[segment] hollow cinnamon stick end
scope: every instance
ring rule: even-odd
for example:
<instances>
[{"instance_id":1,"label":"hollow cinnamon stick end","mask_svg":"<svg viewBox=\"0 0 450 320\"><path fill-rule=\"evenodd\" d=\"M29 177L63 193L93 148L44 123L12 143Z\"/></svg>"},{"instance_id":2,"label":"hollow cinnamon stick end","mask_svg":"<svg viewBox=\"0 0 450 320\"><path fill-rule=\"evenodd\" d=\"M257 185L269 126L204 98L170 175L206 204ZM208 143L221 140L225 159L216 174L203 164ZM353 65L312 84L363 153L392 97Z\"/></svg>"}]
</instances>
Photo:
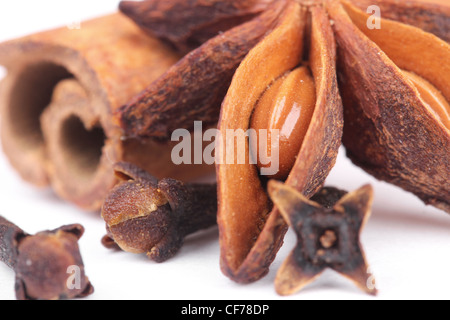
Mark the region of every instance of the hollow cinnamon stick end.
<instances>
[{"instance_id":1,"label":"hollow cinnamon stick end","mask_svg":"<svg viewBox=\"0 0 450 320\"><path fill-rule=\"evenodd\" d=\"M7 75L2 81L0 89L1 139L3 150L12 166L24 180L38 187L46 187L51 183L45 168L46 161L44 139L39 120L40 115L51 99L53 87L57 82L71 77L70 72L57 64L43 60L39 61L33 57L25 58L27 56L25 44L19 41L12 41L0 45L0 64L6 66L8 71ZM33 47L31 42L28 47Z\"/></svg>"}]
</instances>

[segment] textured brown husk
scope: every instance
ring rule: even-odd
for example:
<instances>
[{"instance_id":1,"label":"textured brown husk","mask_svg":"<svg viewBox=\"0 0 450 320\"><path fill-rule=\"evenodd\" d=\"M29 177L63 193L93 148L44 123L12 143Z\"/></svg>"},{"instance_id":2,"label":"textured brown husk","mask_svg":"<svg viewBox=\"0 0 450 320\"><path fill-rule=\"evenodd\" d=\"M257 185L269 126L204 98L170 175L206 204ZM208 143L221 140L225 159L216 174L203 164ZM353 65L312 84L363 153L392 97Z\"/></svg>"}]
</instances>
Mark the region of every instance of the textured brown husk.
<instances>
[{"instance_id":1,"label":"textured brown husk","mask_svg":"<svg viewBox=\"0 0 450 320\"><path fill-rule=\"evenodd\" d=\"M329 12L335 22L334 27L339 50L339 74L345 114L344 143L349 157L359 166L379 179L387 181L415 194L426 203L433 205L450 213L450 172L449 168L450 132L424 105L417 91L401 72L400 67L405 70L412 71L432 81L449 101L450 93L448 87L450 70L448 63L450 56L450 46L441 40L413 27L395 25L391 26L384 20L385 28L375 31L362 30L377 40L379 47L367 37L355 26L342 8L337 5L330 8ZM402 30L408 28L409 37L401 33L397 34L392 30ZM385 30L390 34L389 38L382 33L376 34ZM359 13L352 11L356 18Z\"/></svg>"},{"instance_id":2,"label":"textured brown husk","mask_svg":"<svg viewBox=\"0 0 450 320\"><path fill-rule=\"evenodd\" d=\"M174 130L182 128L189 129L193 128L194 120L202 122L204 127L217 125L221 104L229 86L235 70L251 48L257 44L273 26L279 14L281 6L277 4L258 17L247 23L232 29L208 41L204 45L187 55L128 104L119 110L116 115L126 137L152 137L161 140L168 140Z\"/></svg>"},{"instance_id":3,"label":"textured brown husk","mask_svg":"<svg viewBox=\"0 0 450 320\"><path fill-rule=\"evenodd\" d=\"M252 282L265 275L281 244L287 226L276 210L271 211L271 205L265 192L264 182L258 176L255 166L242 165L231 166L218 164L217 169L219 188L219 224L221 236L221 264L223 272L236 282ZM318 88L318 106L308 135L287 183L294 185L307 197L311 196L326 177L334 162L342 132L341 103L336 83L334 39L326 11L331 8L332 18L337 15L336 20L342 20L345 16L345 10L337 13L336 8L341 1L306 1L293 1L312 11L313 17L312 37L307 33L305 40L312 38L311 44L310 63L316 82L321 84ZM281 57L290 57L282 51L296 44L280 45L281 41L272 46L268 45L264 50L260 50L258 60L252 50L237 71L222 107L219 128L248 129L254 101L258 100L264 89L275 78L289 69L285 65L272 68ZM448 39L448 6L442 0L424 1L381 1L375 1L382 9L382 16L405 23L415 25L444 39ZM372 67L371 55L375 45L367 41L370 58L364 57L367 42L360 42L360 48L351 43L358 35L339 34L339 28L334 28L340 37L349 37L340 42L340 46L361 54L354 59L339 60L340 70L352 70L356 65L361 67L361 73L384 80L377 88L373 83L367 84L355 75L352 90L347 89L345 72L340 72L344 95L355 95L351 92L359 90L369 99L372 95L372 90L381 97L388 91L387 98L401 101L404 91L400 91L397 95L388 92L397 86L392 86L389 77L384 74L386 68L376 69L379 65ZM375 126L351 106L353 101L346 96L346 102L350 103L346 111L348 129L355 126L361 130L348 131L348 137L354 141L356 151L381 166L389 166L386 159L392 150L377 149L378 133L374 132ZM423 55L423 61L433 61L434 53L428 54L424 48L414 53ZM362 9L367 9L367 2L363 0L354 0ZM147 127L143 126L137 135L145 136ZM426 118L432 122L437 120L425 111ZM395 75L405 82L405 77L400 75L398 69ZM442 138L442 126L431 124L434 128L438 127ZM444 136L441 146L449 148ZM270 67L262 66L262 61L270 63ZM139 116L145 113L145 107L139 111ZM415 185L416 181L408 181L409 185ZM389 42L390 36L385 35L384 39ZM413 12L413 19L406 12ZM446 190L446 179L442 184ZM322 8L321 4L326 4L326 9ZM436 205L443 208L441 202ZM253 64L248 61L254 58ZM422 181L418 181L419 188ZM357 59L361 59L359 65Z\"/></svg>"},{"instance_id":4,"label":"textured brown husk","mask_svg":"<svg viewBox=\"0 0 450 320\"><path fill-rule=\"evenodd\" d=\"M120 4L120 10L128 16L142 28L151 34L174 46L180 53L187 53L201 45L208 40L218 34L247 21L254 17L267 7L272 0L194 0L148 0L139 2L133 1L122 1Z\"/></svg>"},{"instance_id":5,"label":"textured brown husk","mask_svg":"<svg viewBox=\"0 0 450 320\"><path fill-rule=\"evenodd\" d=\"M8 73L0 88L1 130L3 149L13 166L25 180L42 187L50 184L59 196L87 210L98 210L106 193L116 182L112 167L113 162L130 161L161 177L170 176L183 180L197 176L205 167L192 165L189 170L182 166L174 166L170 160L172 145L147 141L123 140L121 130L113 123L111 114L173 65L180 57L157 40L149 37L122 14L113 14L81 23L81 30L57 29L0 44L0 63L7 68Z\"/></svg>"},{"instance_id":6,"label":"textured brown husk","mask_svg":"<svg viewBox=\"0 0 450 320\"><path fill-rule=\"evenodd\" d=\"M221 262L222 271L234 281L244 283L255 281L265 275L283 241L287 226L277 210L272 208L255 166L249 165L236 165L218 164L217 168L219 199L218 221L220 230ZM309 56L310 67L316 84L317 100L316 108L309 128L296 162L286 182L294 187L306 196L310 197L320 188L334 164L340 144L342 129L342 106L338 91L335 73L335 47L331 28L325 12L321 6L310 8L312 24L311 29L311 40ZM283 51L301 44L289 37L283 38L276 30L253 50L239 68L223 104L219 127L222 131L228 129L247 129L253 106L251 99L256 100L268 84L275 78L296 65L299 61L277 63L275 57L282 58L295 56L294 52ZM286 10L286 14L297 14L292 23L299 24L291 27L298 33L305 27L307 9L291 2ZM266 46L270 47L271 60L267 56ZM245 87L242 83L252 84L252 89ZM289 47L282 42L287 40ZM218 149L223 148L221 142ZM259 88L254 84L259 82ZM300 35L300 42L304 38ZM245 90L246 94L240 94Z\"/></svg>"},{"instance_id":7,"label":"textured brown husk","mask_svg":"<svg viewBox=\"0 0 450 320\"><path fill-rule=\"evenodd\" d=\"M369 6L375 5L380 8L382 18L394 20L417 27L425 31L432 33L450 43L450 2L446 0L367 0L350 0L353 4L365 12Z\"/></svg>"}]
</instances>

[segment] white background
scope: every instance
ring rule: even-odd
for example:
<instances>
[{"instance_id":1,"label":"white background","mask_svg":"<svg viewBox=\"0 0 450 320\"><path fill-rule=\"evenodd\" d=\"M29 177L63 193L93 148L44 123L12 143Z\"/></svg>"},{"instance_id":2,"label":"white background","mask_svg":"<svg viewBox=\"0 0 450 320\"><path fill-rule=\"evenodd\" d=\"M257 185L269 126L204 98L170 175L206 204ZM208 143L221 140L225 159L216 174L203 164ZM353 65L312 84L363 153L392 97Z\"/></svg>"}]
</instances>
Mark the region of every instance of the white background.
<instances>
[{"instance_id":1,"label":"white background","mask_svg":"<svg viewBox=\"0 0 450 320\"><path fill-rule=\"evenodd\" d=\"M238 285L223 276L219 268L219 255L218 234L216 228L191 236L177 256L163 264L155 264L144 256L105 250L99 242L104 233L104 224L98 213L88 213L60 200L49 190L39 190L23 182L9 165L4 155L0 152L0 214L14 222L30 233L56 228L63 224L80 223L87 229L80 243L87 273L95 288L95 293L87 299L285 299L449 299L450 295L450 216L441 211L424 205L415 197L393 186L377 181L349 162L343 149L335 166L326 184L352 190L370 182L375 188L375 200L372 217L362 235L362 241L369 262L376 277L379 294L377 298L373 298L359 291L350 282L331 271L327 271L320 279L306 288L301 292L289 297L280 297L274 292L273 281L277 270L294 245L295 239L292 233L288 232L285 243L267 276L254 284ZM0 1L0 41L71 23L115 11L119 1L85 1L85 0ZM0 262L0 299L14 299L14 273ZM0 79L4 74L4 70L0 69Z\"/></svg>"}]
</instances>

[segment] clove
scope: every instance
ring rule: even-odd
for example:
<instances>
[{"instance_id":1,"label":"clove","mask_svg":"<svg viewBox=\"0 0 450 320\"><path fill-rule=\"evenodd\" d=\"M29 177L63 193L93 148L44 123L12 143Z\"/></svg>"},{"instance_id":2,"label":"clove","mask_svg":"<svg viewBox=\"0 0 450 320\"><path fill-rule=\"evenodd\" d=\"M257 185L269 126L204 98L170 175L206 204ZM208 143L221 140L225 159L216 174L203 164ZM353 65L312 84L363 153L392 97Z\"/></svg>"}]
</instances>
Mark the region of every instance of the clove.
<instances>
[{"instance_id":1,"label":"clove","mask_svg":"<svg viewBox=\"0 0 450 320\"><path fill-rule=\"evenodd\" d=\"M124 251L138 254L146 253L149 259L159 262L163 262L174 256L182 246L186 236L216 224L217 200L216 184L188 184L172 179L163 179L159 181L147 172L132 164L123 162L115 164L115 174L121 181L109 194L105 200L102 209L102 216L106 223L107 234L103 237L102 242L105 247L112 249L120 249Z\"/></svg>"},{"instance_id":2,"label":"clove","mask_svg":"<svg viewBox=\"0 0 450 320\"><path fill-rule=\"evenodd\" d=\"M55 300L85 297L93 293L93 286L85 275L84 267L78 245L78 241L84 233L84 227L78 224L69 225L50 231L39 232L35 235L29 235L17 226L0 216L0 260L16 272L16 282L15 287L17 300Z\"/></svg>"}]
</instances>

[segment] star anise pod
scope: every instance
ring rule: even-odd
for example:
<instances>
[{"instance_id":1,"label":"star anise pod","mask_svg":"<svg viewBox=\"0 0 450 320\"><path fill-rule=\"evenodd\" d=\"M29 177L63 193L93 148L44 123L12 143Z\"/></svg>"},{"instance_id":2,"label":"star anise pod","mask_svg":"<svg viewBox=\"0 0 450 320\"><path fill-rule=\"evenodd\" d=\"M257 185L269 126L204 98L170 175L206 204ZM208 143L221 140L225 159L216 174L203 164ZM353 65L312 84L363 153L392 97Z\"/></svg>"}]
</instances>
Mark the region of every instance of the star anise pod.
<instances>
[{"instance_id":1,"label":"star anise pod","mask_svg":"<svg viewBox=\"0 0 450 320\"><path fill-rule=\"evenodd\" d=\"M203 121L207 124L219 124L219 129L280 129L281 175L272 176L291 186L308 198L320 189L334 164L343 133L343 142L351 159L374 176L411 191L427 203L450 212L450 165L449 161L450 139L449 122L450 106L450 45L450 5L444 0L413 0L405 1L383 0L277 0L260 2L267 7L261 14L245 23L235 26L241 8L251 8L258 1L190 1L191 8L179 7L183 0L171 0L164 13L158 12L161 18L183 8L183 16L196 19L199 7L230 4L229 30L212 38L184 57L181 61L121 110L117 116L126 137L152 137L168 140L173 129L191 128L194 120ZM283 241L287 225L266 194L266 177L260 175L263 165L245 164L217 164L221 261L222 271L236 282L252 282L265 275ZM150 27L156 35L170 41L177 47L177 39L171 36L177 21L161 35L158 24L144 23L149 11L126 11L124 3L121 8L141 25ZM202 24L189 24L180 40L183 48L187 39L200 39L196 34L204 34ZM370 29L369 24L375 17L366 13L369 5L377 5L381 12L380 28ZM226 152L226 140L219 140L218 155ZM141 2L143 7L163 2L155 0ZM247 143L245 153L249 153L255 147ZM341 95L345 117L343 131ZM214 24L214 17L203 26Z\"/></svg>"}]
</instances>

